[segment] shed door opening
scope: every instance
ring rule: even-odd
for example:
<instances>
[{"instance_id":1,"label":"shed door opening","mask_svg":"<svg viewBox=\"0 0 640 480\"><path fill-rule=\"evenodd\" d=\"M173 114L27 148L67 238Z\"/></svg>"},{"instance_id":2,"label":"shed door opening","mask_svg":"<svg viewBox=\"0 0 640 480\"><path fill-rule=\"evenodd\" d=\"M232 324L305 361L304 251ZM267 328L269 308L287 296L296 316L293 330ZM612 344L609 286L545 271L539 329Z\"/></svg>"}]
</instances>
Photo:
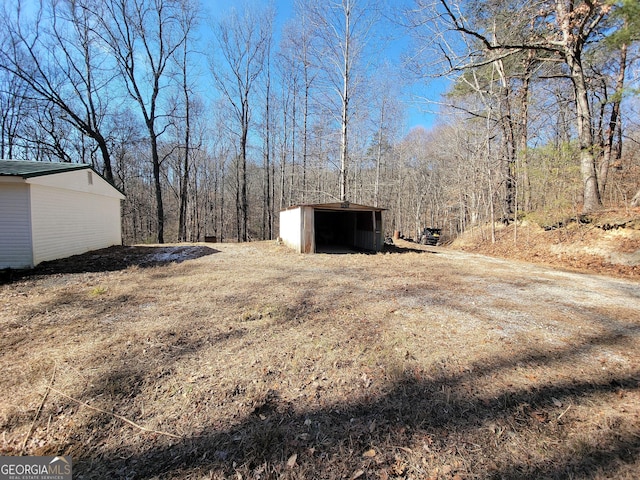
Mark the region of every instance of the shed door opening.
<instances>
[{"instance_id":1,"label":"shed door opening","mask_svg":"<svg viewBox=\"0 0 640 480\"><path fill-rule=\"evenodd\" d=\"M376 250L376 231L379 227L381 218L380 212L364 211L333 211L315 210L314 220L315 226L315 236L316 252L333 253L347 253L351 251ZM378 226L374 225L374 214L376 222Z\"/></svg>"}]
</instances>

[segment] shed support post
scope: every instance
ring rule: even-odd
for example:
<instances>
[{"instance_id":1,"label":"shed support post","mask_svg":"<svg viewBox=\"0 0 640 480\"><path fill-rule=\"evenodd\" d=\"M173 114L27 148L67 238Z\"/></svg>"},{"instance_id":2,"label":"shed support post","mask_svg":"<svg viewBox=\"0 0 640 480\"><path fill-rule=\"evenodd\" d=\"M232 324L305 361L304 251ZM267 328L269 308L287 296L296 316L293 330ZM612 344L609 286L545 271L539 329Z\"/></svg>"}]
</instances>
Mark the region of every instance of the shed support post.
<instances>
[{"instance_id":1,"label":"shed support post","mask_svg":"<svg viewBox=\"0 0 640 480\"><path fill-rule=\"evenodd\" d=\"M377 252L378 250L377 239L376 230L377 232L376 218L376 214L375 210L371 212L372 216L372 224L373 228L372 230L373 240L372 242L373 246L373 250Z\"/></svg>"}]
</instances>

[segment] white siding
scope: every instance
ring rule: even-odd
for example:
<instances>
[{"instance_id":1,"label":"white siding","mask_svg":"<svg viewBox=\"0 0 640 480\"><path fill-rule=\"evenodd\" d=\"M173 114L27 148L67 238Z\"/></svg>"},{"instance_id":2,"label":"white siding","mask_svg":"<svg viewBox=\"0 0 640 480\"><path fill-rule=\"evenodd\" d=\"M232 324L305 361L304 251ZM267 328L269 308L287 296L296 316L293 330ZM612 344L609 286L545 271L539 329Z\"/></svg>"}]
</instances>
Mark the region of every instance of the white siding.
<instances>
[{"instance_id":1,"label":"white siding","mask_svg":"<svg viewBox=\"0 0 640 480\"><path fill-rule=\"evenodd\" d=\"M0 268L28 268L32 266L29 193L29 186L23 183L7 182L0 182Z\"/></svg>"},{"instance_id":2,"label":"white siding","mask_svg":"<svg viewBox=\"0 0 640 480\"><path fill-rule=\"evenodd\" d=\"M300 207L292 209L280 211L280 237L284 244L301 253L302 237L302 210Z\"/></svg>"},{"instance_id":3,"label":"white siding","mask_svg":"<svg viewBox=\"0 0 640 480\"><path fill-rule=\"evenodd\" d=\"M75 190L69 190L40 185L31 185L31 208L34 266L43 261L62 258L109 246L121 244L120 199L87 193Z\"/></svg>"},{"instance_id":4,"label":"white siding","mask_svg":"<svg viewBox=\"0 0 640 480\"><path fill-rule=\"evenodd\" d=\"M34 177L27 180L28 184L47 186L62 189L70 190L104 196L118 198L123 200L125 197L109 184L101 177L89 169L78 170L46 175Z\"/></svg>"}]
</instances>

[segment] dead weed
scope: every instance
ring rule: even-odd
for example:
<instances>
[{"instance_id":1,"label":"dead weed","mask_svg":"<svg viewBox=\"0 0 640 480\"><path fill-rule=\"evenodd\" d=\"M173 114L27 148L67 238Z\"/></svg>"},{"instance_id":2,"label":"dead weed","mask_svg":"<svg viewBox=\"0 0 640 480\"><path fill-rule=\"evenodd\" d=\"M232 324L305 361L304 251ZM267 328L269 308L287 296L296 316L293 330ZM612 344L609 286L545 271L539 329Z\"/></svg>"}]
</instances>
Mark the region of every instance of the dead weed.
<instances>
[{"instance_id":1,"label":"dead weed","mask_svg":"<svg viewBox=\"0 0 640 480\"><path fill-rule=\"evenodd\" d=\"M2 454L72 454L75 478L379 478L383 479L574 478L636 478L640 467L640 289L635 282L566 272L430 247L402 253L370 255L297 255L272 242L216 245L216 254L176 262L166 246L160 255L146 246L137 262L129 248L119 270L88 267L92 257L80 257L61 274L54 268L0 287L0 338Z\"/></svg>"}]
</instances>

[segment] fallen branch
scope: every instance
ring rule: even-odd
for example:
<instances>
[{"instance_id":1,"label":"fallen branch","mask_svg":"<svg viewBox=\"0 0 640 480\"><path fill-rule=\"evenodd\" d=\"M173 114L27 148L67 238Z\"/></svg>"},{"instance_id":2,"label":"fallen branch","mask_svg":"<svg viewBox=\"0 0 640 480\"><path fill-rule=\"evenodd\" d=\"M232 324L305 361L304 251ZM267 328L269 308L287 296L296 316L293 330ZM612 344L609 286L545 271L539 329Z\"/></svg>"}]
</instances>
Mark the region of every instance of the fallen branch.
<instances>
[{"instance_id":1,"label":"fallen branch","mask_svg":"<svg viewBox=\"0 0 640 480\"><path fill-rule=\"evenodd\" d=\"M557 418L557 420L558 420L568 412L571 407L571 405L569 405L565 411L560 414Z\"/></svg>"},{"instance_id":2,"label":"fallen branch","mask_svg":"<svg viewBox=\"0 0 640 480\"><path fill-rule=\"evenodd\" d=\"M43 397L32 422L29 430L23 442L21 450L24 456L26 445L35 427L36 422L41 412L49 392L51 389L54 381L57 368L57 366L54 362L54 366L51 378L43 396Z\"/></svg>"},{"instance_id":3,"label":"fallen branch","mask_svg":"<svg viewBox=\"0 0 640 480\"><path fill-rule=\"evenodd\" d=\"M49 389L62 396L92 410L112 416L141 430L151 433L153 433L171 437L174 438L181 439L184 437L166 432L147 428L136 423L122 416L91 405L84 402L68 395L50 386Z\"/></svg>"}]
</instances>

